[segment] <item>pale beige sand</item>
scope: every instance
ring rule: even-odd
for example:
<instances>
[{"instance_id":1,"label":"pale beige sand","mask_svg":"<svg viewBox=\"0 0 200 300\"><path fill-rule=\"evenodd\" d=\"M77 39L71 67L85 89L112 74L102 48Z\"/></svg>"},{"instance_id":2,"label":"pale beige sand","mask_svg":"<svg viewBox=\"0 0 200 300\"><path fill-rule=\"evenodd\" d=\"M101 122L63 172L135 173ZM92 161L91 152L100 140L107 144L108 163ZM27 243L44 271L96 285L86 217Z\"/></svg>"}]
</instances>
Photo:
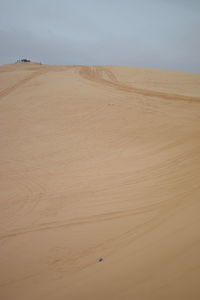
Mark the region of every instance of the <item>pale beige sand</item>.
<instances>
[{"instance_id":1,"label":"pale beige sand","mask_svg":"<svg viewBox=\"0 0 200 300\"><path fill-rule=\"evenodd\" d=\"M29 63L1 66L0 72L0 299L5 300L103 300L121 300L200 299L200 75L167 71L122 67L56 67ZM103 262L97 262L102 256Z\"/></svg>"}]
</instances>

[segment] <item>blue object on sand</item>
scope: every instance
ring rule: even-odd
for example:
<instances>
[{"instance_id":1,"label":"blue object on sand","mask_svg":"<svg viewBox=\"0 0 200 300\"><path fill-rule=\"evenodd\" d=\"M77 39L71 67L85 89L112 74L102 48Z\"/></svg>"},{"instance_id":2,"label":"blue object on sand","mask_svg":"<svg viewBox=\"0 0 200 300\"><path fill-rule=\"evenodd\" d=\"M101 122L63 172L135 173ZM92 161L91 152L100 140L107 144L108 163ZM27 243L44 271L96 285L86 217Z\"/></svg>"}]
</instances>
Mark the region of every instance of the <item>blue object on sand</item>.
<instances>
[{"instance_id":1,"label":"blue object on sand","mask_svg":"<svg viewBox=\"0 0 200 300\"><path fill-rule=\"evenodd\" d=\"M99 258L99 262L102 262L103 260L103 258Z\"/></svg>"}]
</instances>

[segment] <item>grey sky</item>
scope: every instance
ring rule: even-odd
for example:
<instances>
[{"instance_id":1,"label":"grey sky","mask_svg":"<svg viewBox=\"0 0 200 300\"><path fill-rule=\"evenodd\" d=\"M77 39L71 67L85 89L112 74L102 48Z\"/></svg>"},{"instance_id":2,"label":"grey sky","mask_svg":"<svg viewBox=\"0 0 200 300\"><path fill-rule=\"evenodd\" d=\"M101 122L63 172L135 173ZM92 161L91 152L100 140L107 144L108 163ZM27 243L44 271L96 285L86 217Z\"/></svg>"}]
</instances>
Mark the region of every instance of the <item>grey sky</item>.
<instances>
[{"instance_id":1,"label":"grey sky","mask_svg":"<svg viewBox=\"0 0 200 300\"><path fill-rule=\"evenodd\" d=\"M178 70L200 73L200 0L70 0L0 0L0 64L13 62L20 58L27 57L34 61L39 61L49 64L60 64L64 65L75 64L98 65L126 65Z\"/></svg>"}]
</instances>

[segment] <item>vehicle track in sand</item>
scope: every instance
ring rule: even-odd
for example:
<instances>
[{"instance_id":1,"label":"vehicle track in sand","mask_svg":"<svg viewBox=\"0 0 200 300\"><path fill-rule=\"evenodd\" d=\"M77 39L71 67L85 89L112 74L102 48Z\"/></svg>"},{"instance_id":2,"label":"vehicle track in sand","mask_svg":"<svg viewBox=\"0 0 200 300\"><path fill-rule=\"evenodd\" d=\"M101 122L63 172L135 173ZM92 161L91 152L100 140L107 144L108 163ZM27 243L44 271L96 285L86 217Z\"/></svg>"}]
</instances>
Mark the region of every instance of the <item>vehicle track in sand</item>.
<instances>
[{"instance_id":1,"label":"vehicle track in sand","mask_svg":"<svg viewBox=\"0 0 200 300\"><path fill-rule=\"evenodd\" d=\"M41 71L33 72L29 75L23 79L19 81L15 84L1 91L0 92L0 99L1 99L13 92L24 85L25 84L35 78L46 73L48 71L44 70L46 71Z\"/></svg>"},{"instance_id":2,"label":"vehicle track in sand","mask_svg":"<svg viewBox=\"0 0 200 300\"><path fill-rule=\"evenodd\" d=\"M17 230L8 232L0 237L0 240L3 240L9 238L31 233L44 231L48 230L57 229L74 226L105 221L109 221L115 219L120 219L126 217L154 211L156 209L160 208L163 204L158 202L158 203L151 204L137 209L131 209L123 211L118 211L96 215L75 219L67 220L69 221L56 222L52 222L48 223L38 224L34 226L22 228L20 228Z\"/></svg>"},{"instance_id":3,"label":"vehicle track in sand","mask_svg":"<svg viewBox=\"0 0 200 300\"><path fill-rule=\"evenodd\" d=\"M189 103L193 102L198 103L200 103L200 97L195 97L183 95L181 95L173 93L168 93L157 91L144 89L130 86L122 83L118 81L115 75L109 70L104 67L97 66L97 67L82 66L79 71L79 74L84 78L88 80L96 82L115 88L124 92L139 94L144 96L151 97L157 97L161 99L168 100L173 100L184 101Z\"/></svg>"}]
</instances>

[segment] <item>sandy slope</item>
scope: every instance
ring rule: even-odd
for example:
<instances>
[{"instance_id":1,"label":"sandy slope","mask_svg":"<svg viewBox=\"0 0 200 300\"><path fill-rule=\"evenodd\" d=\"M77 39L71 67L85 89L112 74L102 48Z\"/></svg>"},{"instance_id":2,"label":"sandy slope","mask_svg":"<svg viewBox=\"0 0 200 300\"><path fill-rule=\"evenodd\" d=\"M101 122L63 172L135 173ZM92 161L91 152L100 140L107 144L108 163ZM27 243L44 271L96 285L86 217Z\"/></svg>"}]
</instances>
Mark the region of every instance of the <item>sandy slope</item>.
<instances>
[{"instance_id":1,"label":"sandy slope","mask_svg":"<svg viewBox=\"0 0 200 300\"><path fill-rule=\"evenodd\" d=\"M194 299L200 299L200 105L200 75L147 69L120 67L67 67L45 66L31 63L25 64L8 65L0 67L0 300L38 300L42 299L55 300L77 300L82 299L109 300ZM97 262L102 256L103 262Z\"/></svg>"}]
</instances>

